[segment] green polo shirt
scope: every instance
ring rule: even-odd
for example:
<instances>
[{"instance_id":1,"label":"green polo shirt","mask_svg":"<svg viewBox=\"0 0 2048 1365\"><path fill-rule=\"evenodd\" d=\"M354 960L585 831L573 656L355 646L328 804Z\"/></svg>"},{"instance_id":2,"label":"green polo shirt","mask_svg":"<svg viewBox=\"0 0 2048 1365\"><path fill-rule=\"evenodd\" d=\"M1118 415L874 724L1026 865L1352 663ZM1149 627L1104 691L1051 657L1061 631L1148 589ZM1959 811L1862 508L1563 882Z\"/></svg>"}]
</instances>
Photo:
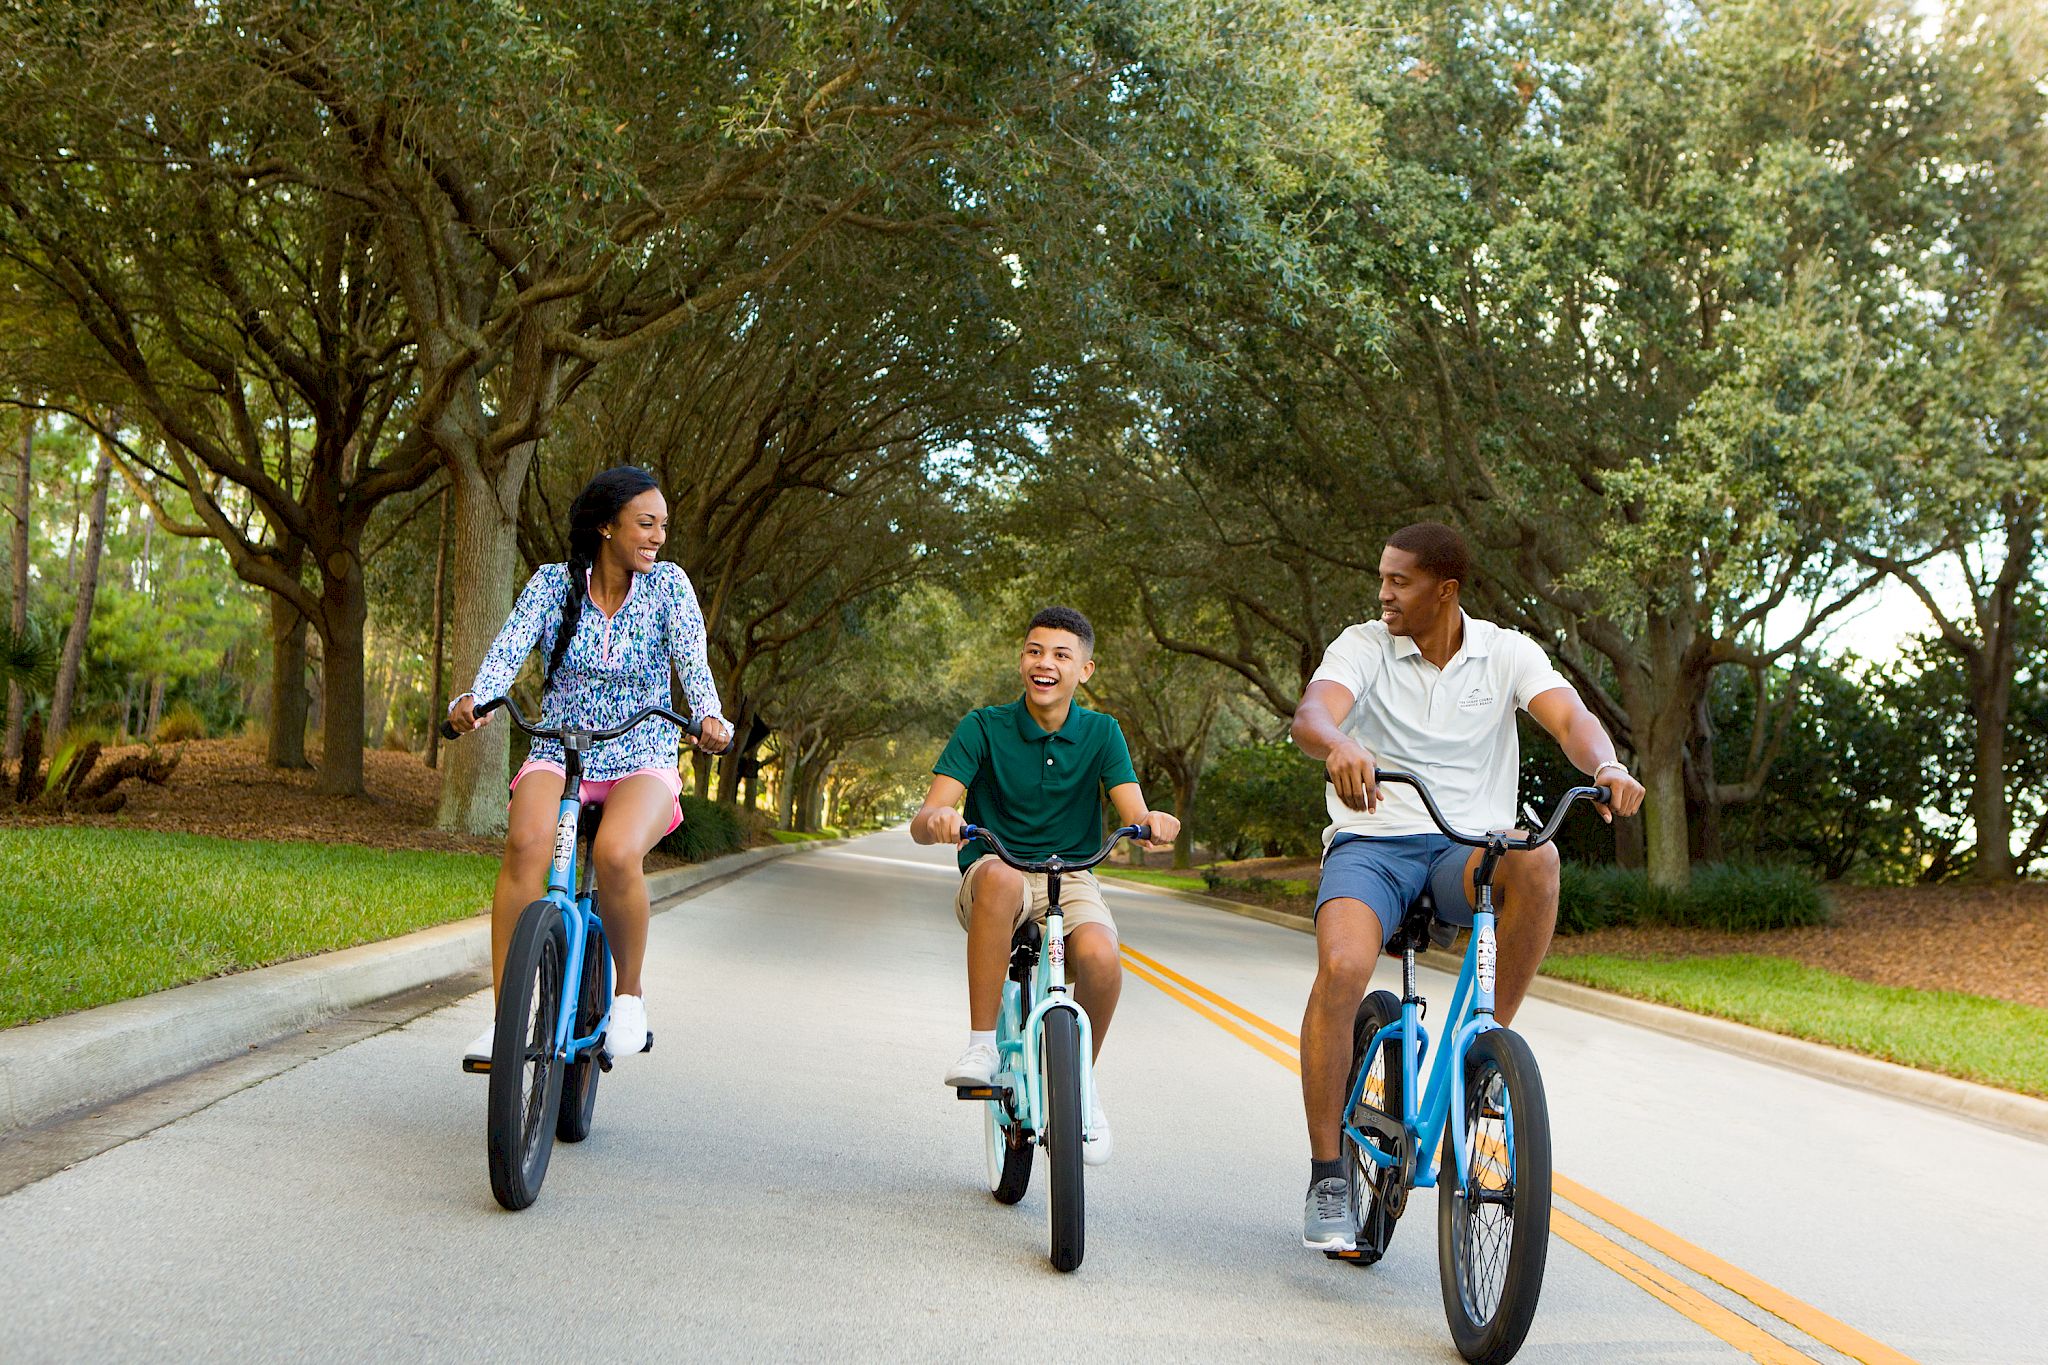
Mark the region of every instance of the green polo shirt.
<instances>
[{"instance_id":1,"label":"green polo shirt","mask_svg":"<svg viewBox=\"0 0 2048 1365\"><path fill-rule=\"evenodd\" d=\"M954 778L967 788L965 813L969 823L988 826L1016 856L1029 860L1092 855L1102 844L1100 803L1105 790L1138 780L1120 724L1110 715L1073 706L1059 731L1048 733L1036 723L1022 697L1012 703L978 708L962 719L933 767L936 774ZM972 841L958 855L963 872L989 850Z\"/></svg>"}]
</instances>

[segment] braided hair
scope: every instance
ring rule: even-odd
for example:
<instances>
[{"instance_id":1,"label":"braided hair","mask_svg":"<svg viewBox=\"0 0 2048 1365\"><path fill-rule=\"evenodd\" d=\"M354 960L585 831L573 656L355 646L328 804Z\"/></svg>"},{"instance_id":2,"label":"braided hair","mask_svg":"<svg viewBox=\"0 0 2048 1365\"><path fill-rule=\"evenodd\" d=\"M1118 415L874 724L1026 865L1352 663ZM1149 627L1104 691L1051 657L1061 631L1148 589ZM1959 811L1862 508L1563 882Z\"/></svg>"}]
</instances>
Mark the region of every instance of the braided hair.
<instances>
[{"instance_id":1,"label":"braided hair","mask_svg":"<svg viewBox=\"0 0 2048 1365\"><path fill-rule=\"evenodd\" d=\"M618 466L599 473L578 493L569 510L567 584L558 630L547 663L543 689L550 685L576 632L587 593L587 579L600 549L602 529L613 521L628 502L659 485L646 470L633 466Z\"/></svg>"}]
</instances>

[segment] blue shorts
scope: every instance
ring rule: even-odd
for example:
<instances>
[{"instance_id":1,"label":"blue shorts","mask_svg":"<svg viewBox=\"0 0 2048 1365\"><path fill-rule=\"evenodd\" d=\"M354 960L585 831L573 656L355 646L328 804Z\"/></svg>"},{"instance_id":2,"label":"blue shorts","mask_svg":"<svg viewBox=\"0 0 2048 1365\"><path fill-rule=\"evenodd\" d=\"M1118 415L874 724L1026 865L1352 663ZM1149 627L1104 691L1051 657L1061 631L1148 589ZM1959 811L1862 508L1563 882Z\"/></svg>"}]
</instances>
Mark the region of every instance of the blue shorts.
<instances>
[{"instance_id":1,"label":"blue shorts","mask_svg":"<svg viewBox=\"0 0 2048 1365\"><path fill-rule=\"evenodd\" d=\"M1474 912L1465 888L1464 871L1472 850L1438 834L1372 837L1340 833L1324 857L1317 899L1318 915L1323 904L1337 898L1355 898L1371 908L1381 923L1383 947L1392 937L1426 884L1432 891L1438 918L1452 924L1470 925Z\"/></svg>"}]
</instances>

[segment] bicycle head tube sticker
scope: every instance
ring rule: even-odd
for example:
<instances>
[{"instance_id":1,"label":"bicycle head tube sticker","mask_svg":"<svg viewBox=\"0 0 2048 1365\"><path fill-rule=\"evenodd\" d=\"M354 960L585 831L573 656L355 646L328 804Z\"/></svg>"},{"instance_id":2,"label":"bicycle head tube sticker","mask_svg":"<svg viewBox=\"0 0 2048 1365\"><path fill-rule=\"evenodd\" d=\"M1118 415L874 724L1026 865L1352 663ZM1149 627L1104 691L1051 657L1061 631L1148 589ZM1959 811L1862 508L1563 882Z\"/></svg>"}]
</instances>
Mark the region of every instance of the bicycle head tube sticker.
<instances>
[{"instance_id":1,"label":"bicycle head tube sticker","mask_svg":"<svg viewBox=\"0 0 2048 1365\"><path fill-rule=\"evenodd\" d=\"M1489 996L1493 993L1495 986L1496 952L1495 936L1490 926L1480 930L1476 936L1475 954L1476 972L1478 989Z\"/></svg>"},{"instance_id":2,"label":"bicycle head tube sticker","mask_svg":"<svg viewBox=\"0 0 2048 1365\"><path fill-rule=\"evenodd\" d=\"M1048 935L1049 941L1047 945L1048 961L1054 965L1064 965L1064 950L1063 935Z\"/></svg>"},{"instance_id":3,"label":"bicycle head tube sticker","mask_svg":"<svg viewBox=\"0 0 2048 1365\"><path fill-rule=\"evenodd\" d=\"M574 818L563 822L558 828L553 859L555 866L566 866L573 856L577 833L577 825Z\"/></svg>"}]
</instances>

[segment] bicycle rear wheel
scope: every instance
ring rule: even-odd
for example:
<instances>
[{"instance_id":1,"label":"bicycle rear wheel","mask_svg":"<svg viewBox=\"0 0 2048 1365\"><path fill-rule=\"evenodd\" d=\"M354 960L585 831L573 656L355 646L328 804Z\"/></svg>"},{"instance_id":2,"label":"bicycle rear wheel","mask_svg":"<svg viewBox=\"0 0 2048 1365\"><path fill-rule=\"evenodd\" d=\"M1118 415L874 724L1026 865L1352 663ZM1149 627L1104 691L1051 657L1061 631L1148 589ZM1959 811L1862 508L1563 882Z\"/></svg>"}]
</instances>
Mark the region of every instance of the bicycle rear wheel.
<instances>
[{"instance_id":1,"label":"bicycle rear wheel","mask_svg":"<svg viewBox=\"0 0 2048 1365\"><path fill-rule=\"evenodd\" d=\"M1029 1185L1034 1149L1021 1124L1009 1118L1006 1108L1000 1101L986 1101L984 1132L989 1188L995 1199L1002 1204L1014 1204L1022 1198Z\"/></svg>"},{"instance_id":2,"label":"bicycle rear wheel","mask_svg":"<svg viewBox=\"0 0 2048 1365\"><path fill-rule=\"evenodd\" d=\"M1343 1153L1351 1187L1357 1231L1354 1264L1371 1265L1383 1256L1405 1203L1398 1141L1371 1133L1360 1121L1367 1110L1398 1125L1404 1123L1400 1044L1390 1039L1370 1058L1366 1051L1380 1030L1400 1019L1400 1000L1388 991L1375 991L1362 1000L1354 1024L1353 1082L1361 1069L1366 1069L1366 1083L1356 1109L1346 1116L1347 1130L1343 1138ZM1376 1148L1394 1158L1394 1164L1383 1168L1362 1153L1348 1130L1352 1126L1365 1131Z\"/></svg>"},{"instance_id":3,"label":"bicycle rear wheel","mask_svg":"<svg viewBox=\"0 0 2048 1365\"><path fill-rule=\"evenodd\" d=\"M566 933L558 906L540 899L522 911L507 954L499 1002L487 1104L487 1153L493 1195L506 1210L529 1207L540 1193L553 1147L563 1071L553 1045L562 1003L566 961Z\"/></svg>"},{"instance_id":4,"label":"bicycle rear wheel","mask_svg":"<svg viewBox=\"0 0 2048 1365\"><path fill-rule=\"evenodd\" d=\"M1054 1268L1066 1273L1081 1264L1085 1250L1082 1105L1078 1023L1069 1008L1053 1008L1044 1015L1041 1032L1042 1064L1049 1177L1048 1206L1049 1255Z\"/></svg>"},{"instance_id":5,"label":"bicycle rear wheel","mask_svg":"<svg viewBox=\"0 0 2048 1365\"><path fill-rule=\"evenodd\" d=\"M560 1141L573 1143L583 1141L590 1132L602 1066L599 1061L600 1042L565 1066L555 1134ZM592 919L585 947L578 997L577 1019L573 1032L576 1037L589 1036L605 1016L611 1000L611 976L608 945L601 923ZM591 895L591 910L598 909L595 891Z\"/></svg>"},{"instance_id":6,"label":"bicycle rear wheel","mask_svg":"<svg viewBox=\"0 0 2048 1365\"><path fill-rule=\"evenodd\" d=\"M1498 1365L1515 1357L1533 1320L1545 1268L1551 1205L1551 1146L1546 1101L1533 1054L1524 1040L1504 1028L1477 1035L1465 1056L1465 1093L1450 1120L1463 1125L1471 1161L1469 1189L1459 1190L1452 1143L1447 1135L1443 1145L1438 1187L1440 1280L1447 1319L1457 1348L1467 1361Z\"/></svg>"}]
</instances>

